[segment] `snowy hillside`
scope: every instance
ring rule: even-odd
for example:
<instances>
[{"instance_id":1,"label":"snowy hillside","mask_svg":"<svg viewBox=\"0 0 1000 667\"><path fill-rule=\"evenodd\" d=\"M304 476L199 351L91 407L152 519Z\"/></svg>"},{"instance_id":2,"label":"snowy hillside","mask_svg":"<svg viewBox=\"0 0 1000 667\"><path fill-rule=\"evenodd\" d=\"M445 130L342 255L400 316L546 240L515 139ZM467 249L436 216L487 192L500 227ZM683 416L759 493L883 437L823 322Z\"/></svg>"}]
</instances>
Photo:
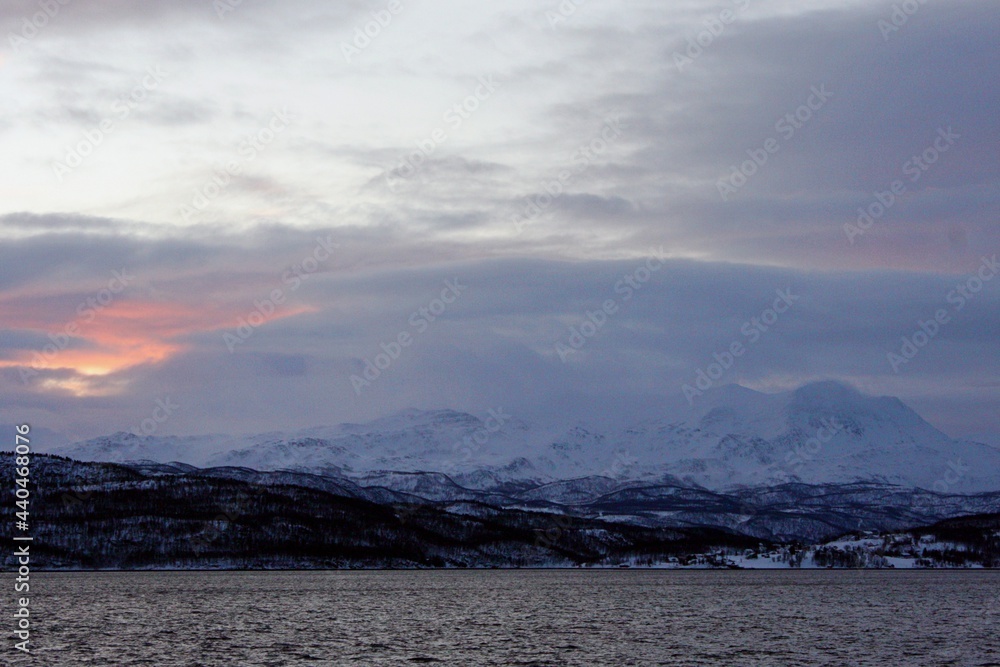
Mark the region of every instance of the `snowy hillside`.
<instances>
[{"instance_id":1,"label":"snowy hillside","mask_svg":"<svg viewBox=\"0 0 1000 667\"><path fill-rule=\"evenodd\" d=\"M445 472L435 496L444 497L452 480L469 489L489 490L576 480L585 485L613 487L615 482L638 480L700 486L715 490L749 486L770 486L789 481L821 484L875 481L954 494L1000 490L1000 450L982 443L949 439L895 397L869 397L838 383L822 381L785 393L765 394L733 385L705 393L693 408L646 420L624 429L598 430L586 424L530 423L495 409L485 418L450 410L426 411L411 410L364 424L348 424L238 438L229 436L145 437L122 433L78 443L53 451L76 459L113 462L132 460L179 461L199 466L239 466L261 470L289 469L335 474L362 480L386 472ZM424 491L437 479L383 476L384 485L406 493L418 482ZM570 482L559 490L568 497L587 492Z\"/></svg>"},{"instance_id":2,"label":"snowy hillside","mask_svg":"<svg viewBox=\"0 0 1000 667\"><path fill-rule=\"evenodd\" d=\"M976 434L967 438L967 440L988 445L996 449L1000 450L1000 433L988 434L984 433L982 434Z\"/></svg>"}]
</instances>

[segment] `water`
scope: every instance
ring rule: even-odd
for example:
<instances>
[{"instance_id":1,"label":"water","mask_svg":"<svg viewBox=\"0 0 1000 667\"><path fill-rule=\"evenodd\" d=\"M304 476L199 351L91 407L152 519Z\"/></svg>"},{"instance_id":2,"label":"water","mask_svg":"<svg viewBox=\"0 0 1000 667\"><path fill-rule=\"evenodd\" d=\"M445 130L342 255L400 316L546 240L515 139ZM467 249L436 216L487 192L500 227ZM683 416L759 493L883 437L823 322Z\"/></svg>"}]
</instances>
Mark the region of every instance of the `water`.
<instances>
[{"instance_id":1,"label":"water","mask_svg":"<svg viewBox=\"0 0 1000 667\"><path fill-rule=\"evenodd\" d=\"M980 571L490 571L223 572L71 573L32 574L33 655L29 659L4 646L3 665L100 666L417 665L721 665L725 666L1000 665L1000 572Z\"/></svg>"}]
</instances>

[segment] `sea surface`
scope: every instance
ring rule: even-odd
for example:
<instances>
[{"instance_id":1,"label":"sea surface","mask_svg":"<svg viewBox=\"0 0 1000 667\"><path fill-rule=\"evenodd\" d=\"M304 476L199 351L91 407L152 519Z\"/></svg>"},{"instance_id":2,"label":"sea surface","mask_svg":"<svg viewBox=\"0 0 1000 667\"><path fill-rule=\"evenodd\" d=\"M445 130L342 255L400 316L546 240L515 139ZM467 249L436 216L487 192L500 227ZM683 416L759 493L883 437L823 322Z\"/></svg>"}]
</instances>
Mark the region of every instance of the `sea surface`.
<instances>
[{"instance_id":1,"label":"sea surface","mask_svg":"<svg viewBox=\"0 0 1000 667\"><path fill-rule=\"evenodd\" d=\"M817 666L1000 665L1000 571L691 571L461 570L431 571L40 573L31 575L32 654L29 659L13 649L13 618L7 613L2 665L103 666L415 665L622 666L628 665Z\"/></svg>"}]
</instances>

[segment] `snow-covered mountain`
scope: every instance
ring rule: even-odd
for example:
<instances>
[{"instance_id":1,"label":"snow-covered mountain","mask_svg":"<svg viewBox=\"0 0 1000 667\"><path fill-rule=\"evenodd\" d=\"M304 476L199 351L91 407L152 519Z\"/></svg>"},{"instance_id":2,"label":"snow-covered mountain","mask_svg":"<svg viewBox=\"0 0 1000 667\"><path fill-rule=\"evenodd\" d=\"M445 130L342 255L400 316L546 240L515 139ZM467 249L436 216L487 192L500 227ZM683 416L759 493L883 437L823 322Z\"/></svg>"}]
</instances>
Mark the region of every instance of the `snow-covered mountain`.
<instances>
[{"instance_id":1,"label":"snow-covered mountain","mask_svg":"<svg viewBox=\"0 0 1000 667\"><path fill-rule=\"evenodd\" d=\"M1000 450L1000 433L986 434L988 433L974 434L966 439L970 441L977 442L988 445L996 449Z\"/></svg>"},{"instance_id":2,"label":"snow-covered mountain","mask_svg":"<svg viewBox=\"0 0 1000 667\"><path fill-rule=\"evenodd\" d=\"M981 443L948 438L896 398L867 396L843 384L822 381L785 393L765 394L732 384L704 394L691 409L677 409L622 429L600 429L584 424L526 421L494 409L486 419L451 410L425 411L411 410L367 423L311 428L292 433L271 433L249 436L142 437L124 432L78 443L53 451L75 459L97 461L178 461L198 466L237 466L266 471L287 469L345 476L364 486L376 485L407 493L417 490L436 498L447 497L449 484L475 490L508 490L574 480L557 488L568 497L589 493L591 488L611 489L625 480L667 483L721 490L747 486L771 486L788 481L822 484L874 481L949 493L969 493L1000 490L1000 450ZM415 472L445 473L441 476L387 474Z\"/></svg>"}]
</instances>

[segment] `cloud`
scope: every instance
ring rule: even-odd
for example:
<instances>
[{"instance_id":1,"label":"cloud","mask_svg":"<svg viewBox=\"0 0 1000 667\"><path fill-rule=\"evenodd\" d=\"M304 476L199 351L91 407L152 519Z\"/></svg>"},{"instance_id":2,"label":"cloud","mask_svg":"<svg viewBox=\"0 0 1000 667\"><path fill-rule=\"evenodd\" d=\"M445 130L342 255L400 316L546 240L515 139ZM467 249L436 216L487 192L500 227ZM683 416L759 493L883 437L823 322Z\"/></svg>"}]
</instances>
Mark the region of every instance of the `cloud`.
<instances>
[{"instance_id":1,"label":"cloud","mask_svg":"<svg viewBox=\"0 0 1000 667\"><path fill-rule=\"evenodd\" d=\"M105 232L78 235L72 253L65 253L72 236L44 233L9 243L10 252L64 253L73 260L61 271L78 276L77 289L67 289L64 278L40 272L0 294L8 319L0 343L0 392L5 404L44 412L48 424L77 433L94 434L119 415L120 427L139 420L152 402L165 395L186 406L163 428L178 432L262 430L372 417L408 407L452 407L476 412L498 404L528 414L562 405L567 417L589 418L599 408L610 414L650 414L683 400L682 388L735 340L748 344L747 352L720 381L774 389L806 379L832 377L860 384L873 392L915 396L944 422L953 424L951 400L932 398L936 382L957 386L970 398L963 415L971 430L986 431L992 418L990 390L981 383L999 370L990 351L1000 326L997 289L989 282L899 374L894 372L885 356L939 308L952 308L946 299L962 275L877 271L823 272L670 259L631 291L621 282L636 273L646 260L582 261L470 257L447 261L423 261L402 237L375 233L363 243L364 229L342 234L329 260L309 263L321 232L274 227L243 235L119 239L109 255ZM134 281L90 322L80 321L80 334L26 385L15 372L31 350L75 319L91 285L102 285L110 262L141 255ZM356 393L350 380L405 331L414 340L370 386ZM581 348L562 361L556 349L610 298L619 308ZM742 327L771 306L779 289L796 294L796 304L751 345ZM238 329L277 289L283 301L229 351L224 334L242 336ZM465 289L437 318L419 315L456 279ZM410 266L399 266L399 256L411 258Z\"/></svg>"},{"instance_id":2,"label":"cloud","mask_svg":"<svg viewBox=\"0 0 1000 667\"><path fill-rule=\"evenodd\" d=\"M996 287L991 283L897 374L885 356L943 303L951 288L1000 247L996 222L1000 134L995 120L998 16L986 3L928 4L886 39L878 27L892 3L753 3L682 68L675 60L721 8L701 3L586 3L555 26L537 3L408 5L352 63L338 51L370 17L370 3L246 2L220 18L208 2L130 2L68 3L24 48L8 53L2 73L11 86L0 232L0 401L76 433L92 434L138 423L166 392L186 406L162 428L179 432L268 429L374 416L405 407L455 407L477 412L501 404L578 416L654 413L696 375L788 286L802 297L723 378L761 388L781 388L828 376L908 398L951 430L988 430L997 406L985 383L995 371ZM359 395L349 380L401 333L416 333L409 319L456 277L470 287ZM64 179L52 167L80 145L147 68L161 65L170 75ZM624 298L614 288L653 248L667 261L565 364L555 347L607 300ZM27 384L17 366L50 343L123 269L136 277ZM179 214L225 165L238 158L241 171L189 220ZM283 107L295 117L285 132L249 157L244 144ZM456 126L444 115L476 90L485 75L500 85ZM231 346L226 341L277 289L284 300ZM34 0L16 0L0 8L11 29L39 9ZM910 169L948 128L960 136L925 168ZM760 153L744 181L723 199L718 184ZM844 231L875 203L886 209L861 235ZM406 164L437 127L448 131L411 171ZM621 125L613 139L602 136L612 118ZM896 179L906 188L882 205ZM523 226L512 220L536 206Z\"/></svg>"}]
</instances>

